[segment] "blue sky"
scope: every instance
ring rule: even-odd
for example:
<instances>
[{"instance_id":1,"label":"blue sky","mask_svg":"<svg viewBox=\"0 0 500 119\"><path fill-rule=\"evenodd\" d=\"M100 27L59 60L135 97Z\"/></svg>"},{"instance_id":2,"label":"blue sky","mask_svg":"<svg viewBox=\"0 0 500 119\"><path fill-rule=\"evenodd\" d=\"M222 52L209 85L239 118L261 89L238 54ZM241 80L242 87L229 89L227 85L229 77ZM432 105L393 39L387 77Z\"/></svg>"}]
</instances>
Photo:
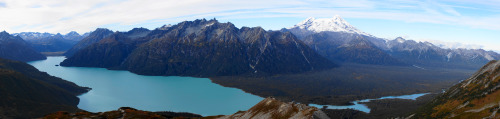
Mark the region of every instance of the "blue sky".
<instances>
[{"instance_id":1,"label":"blue sky","mask_svg":"<svg viewBox=\"0 0 500 119\"><path fill-rule=\"evenodd\" d=\"M137 27L143 27L152 29L167 24L175 24L182 21L204 18L210 19L215 18L222 22L233 22L237 27L246 26L254 27L259 26L269 30L275 30L292 26L309 17L326 18L339 15L354 26L363 31L378 37L391 39L401 36L405 38L421 41L434 41L457 42L467 44L475 44L487 49L500 51L500 4L500 0L483 0L479 1L465 0L271 0L256 0L246 1L224 0L108 0L82 0L78 1L72 0L0 0L0 13L2 17L0 21L0 30L5 30L12 33L33 31L37 32L66 33L71 31L84 32L92 31L96 28L103 27L113 30L124 31Z\"/></svg>"}]
</instances>

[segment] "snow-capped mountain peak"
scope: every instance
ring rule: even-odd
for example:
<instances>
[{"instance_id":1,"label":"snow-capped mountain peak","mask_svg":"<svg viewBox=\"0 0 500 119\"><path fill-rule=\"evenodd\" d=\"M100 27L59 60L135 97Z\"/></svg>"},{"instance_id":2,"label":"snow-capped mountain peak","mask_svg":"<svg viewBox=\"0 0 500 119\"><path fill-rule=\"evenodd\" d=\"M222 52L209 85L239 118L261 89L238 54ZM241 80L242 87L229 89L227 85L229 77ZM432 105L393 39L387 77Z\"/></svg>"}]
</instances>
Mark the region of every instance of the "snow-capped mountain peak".
<instances>
[{"instance_id":1,"label":"snow-capped mountain peak","mask_svg":"<svg viewBox=\"0 0 500 119\"><path fill-rule=\"evenodd\" d=\"M333 16L335 17L329 18L321 18L317 19L313 17L310 17L303 21L297 24L293 27L290 29L296 28L303 29L315 32L317 33L325 31L341 32L354 33L363 35L372 36L371 35L361 31L357 29L351 25L346 21L338 15Z\"/></svg>"},{"instance_id":2,"label":"snow-capped mountain peak","mask_svg":"<svg viewBox=\"0 0 500 119\"><path fill-rule=\"evenodd\" d=\"M403 43L407 40L403 39L405 38L399 37L394 40L398 41L399 43Z\"/></svg>"}]
</instances>

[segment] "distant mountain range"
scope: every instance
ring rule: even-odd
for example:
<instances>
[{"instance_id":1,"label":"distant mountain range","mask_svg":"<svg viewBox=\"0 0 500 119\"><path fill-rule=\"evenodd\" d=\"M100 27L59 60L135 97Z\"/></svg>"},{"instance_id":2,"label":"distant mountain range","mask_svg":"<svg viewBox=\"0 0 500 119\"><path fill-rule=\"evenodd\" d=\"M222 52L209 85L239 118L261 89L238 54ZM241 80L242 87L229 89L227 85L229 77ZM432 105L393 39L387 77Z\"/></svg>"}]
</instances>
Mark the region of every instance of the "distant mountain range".
<instances>
[{"instance_id":1,"label":"distant mountain range","mask_svg":"<svg viewBox=\"0 0 500 119\"><path fill-rule=\"evenodd\" d=\"M389 40L376 37L361 31L352 26L340 17L336 16L334 17L321 19L309 18L292 27L280 30L283 32L291 32L320 54L333 61L367 64L390 65L403 65L425 67L438 67L461 68L477 69L486 63L491 60L500 59L500 55L495 52L478 49L445 49L428 42L418 42L411 40L407 40L400 37L393 40Z\"/></svg>"},{"instance_id":2,"label":"distant mountain range","mask_svg":"<svg viewBox=\"0 0 500 119\"><path fill-rule=\"evenodd\" d=\"M71 48L82 39L87 36L88 36L88 33L81 35L76 32L73 31L65 35L57 34L46 33L34 32L27 32L15 33L12 35L17 36L18 36L22 38L38 51L41 52L64 52L70 49Z\"/></svg>"},{"instance_id":3,"label":"distant mountain range","mask_svg":"<svg viewBox=\"0 0 500 119\"><path fill-rule=\"evenodd\" d=\"M173 75L205 77L210 76L238 75L251 74L263 75L289 73L295 73L309 71L328 69L337 65L319 55L291 33L275 31L266 31L260 27L252 28L244 27L239 29L230 23L220 23L216 20L203 20L188 21L182 22L176 25L159 28L152 31L145 29L134 29L128 32L117 32L113 33L109 30L101 29L96 30L66 53L68 58L60 64L63 66L78 66L99 67L128 70L135 73L147 75Z\"/></svg>"},{"instance_id":4,"label":"distant mountain range","mask_svg":"<svg viewBox=\"0 0 500 119\"><path fill-rule=\"evenodd\" d=\"M91 33L64 54L69 58L60 64L64 66L98 67L127 70L140 74L149 75L161 75L204 76L222 76L226 75L295 73L307 71L327 69L335 66L334 62L385 65L392 65L411 66L424 69L428 67L462 68L471 69L477 69L491 60L500 59L500 55L494 52L480 49L444 49L428 42L419 42L404 39L400 37L393 40L378 38L355 28L338 16L328 19L321 19L309 18L292 27L278 31L266 31L260 27L252 28L244 27L239 29L230 23L220 23L215 20L199 20L182 22L176 25L166 25L151 31L144 28L137 28L127 32L114 32L107 29L100 28Z\"/></svg>"},{"instance_id":5,"label":"distant mountain range","mask_svg":"<svg viewBox=\"0 0 500 119\"><path fill-rule=\"evenodd\" d=\"M437 97L428 104L420 109L413 115L410 117L417 118L466 118L470 119L475 118L499 118L500 104L499 105L500 95L500 61L491 61L486 65L469 78L460 82L454 86L450 88L444 93Z\"/></svg>"},{"instance_id":6,"label":"distant mountain range","mask_svg":"<svg viewBox=\"0 0 500 119\"><path fill-rule=\"evenodd\" d=\"M80 110L77 107L79 100L76 96L86 92L90 89L89 88L81 87L71 82L49 75L45 72L41 72L34 67L23 62L8 60L0 58L0 118L37 118L56 111L63 111L75 112Z\"/></svg>"},{"instance_id":7,"label":"distant mountain range","mask_svg":"<svg viewBox=\"0 0 500 119\"><path fill-rule=\"evenodd\" d=\"M0 58L11 59L9 60L25 61L23 62L38 60L42 60L47 58L34 49L26 42L20 37L11 35L4 31L0 33Z\"/></svg>"}]
</instances>

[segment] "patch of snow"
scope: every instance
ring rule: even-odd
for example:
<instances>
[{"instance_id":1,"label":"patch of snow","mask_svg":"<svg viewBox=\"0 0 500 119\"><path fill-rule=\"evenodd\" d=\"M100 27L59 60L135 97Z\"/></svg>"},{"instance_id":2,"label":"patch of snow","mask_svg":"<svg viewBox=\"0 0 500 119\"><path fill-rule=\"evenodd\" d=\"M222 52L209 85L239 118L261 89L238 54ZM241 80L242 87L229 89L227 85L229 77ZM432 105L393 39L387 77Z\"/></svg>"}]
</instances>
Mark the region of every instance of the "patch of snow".
<instances>
[{"instance_id":1,"label":"patch of snow","mask_svg":"<svg viewBox=\"0 0 500 119\"><path fill-rule=\"evenodd\" d=\"M483 57L485 58L487 58L485 59L492 61L490 60L494 60L496 59L491 56L492 55L487 54Z\"/></svg>"},{"instance_id":2,"label":"patch of snow","mask_svg":"<svg viewBox=\"0 0 500 119\"><path fill-rule=\"evenodd\" d=\"M473 44L466 44L455 42L447 42L435 40L427 40L427 42L429 42L441 48L446 49L460 49L458 48L467 49L481 49L485 46Z\"/></svg>"},{"instance_id":3,"label":"patch of snow","mask_svg":"<svg viewBox=\"0 0 500 119\"><path fill-rule=\"evenodd\" d=\"M306 56L305 56L304 52L300 47L298 43L294 40L295 43L297 48L301 50L301 53L304 58L308 63L311 67L311 70L315 69L314 68L314 66L313 68L310 62Z\"/></svg>"},{"instance_id":4,"label":"patch of snow","mask_svg":"<svg viewBox=\"0 0 500 119\"><path fill-rule=\"evenodd\" d=\"M404 43L406 40L400 37L399 37L394 40L398 41L400 43Z\"/></svg>"},{"instance_id":5,"label":"patch of snow","mask_svg":"<svg viewBox=\"0 0 500 119\"><path fill-rule=\"evenodd\" d=\"M212 25L216 22L211 22L213 23L206 24L205 27L207 27Z\"/></svg>"},{"instance_id":6,"label":"patch of snow","mask_svg":"<svg viewBox=\"0 0 500 119\"><path fill-rule=\"evenodd\" d=\"M454 53L450 52L447 54L447 61L449 62L453 54Z\"/></svg>"},{"instance_id":7,"label":"patch of snow","mask_svg":"<svg viewBox=\"0 0 500 119\"><path fill-rule=\"evenodd\" d=\"M354 33L368 36L372 36L369 34L361 31L357 29L351 25L346 21L338 15L336 15L332 18L322 18L318 19L311 17L308 18L292 27L290 29L295 28L304 29L318 33L321 32L326 31L341 32Z\"/></svg>"},{"instance_id":8,"label":"patch of snow","mask_svg":"<svg viewBox=\"0 0 500 119\"><path fill-rule=\"evenodd\" d=\"M425 70L425 68L419 67L421 66L413 65L415 67L420 69Z\"/></svg>"},{"instance_id":9,"label":"patch of snow","mask_svg":"<svg viewBox=\"0 0 500 119\"><path fill-rule=\"evenodd\" d=\"M166 30L171 27L173 26L170 24L167 25L164 25L161 27L157 29L163 30Z\"/></svg>"}]
</instances>

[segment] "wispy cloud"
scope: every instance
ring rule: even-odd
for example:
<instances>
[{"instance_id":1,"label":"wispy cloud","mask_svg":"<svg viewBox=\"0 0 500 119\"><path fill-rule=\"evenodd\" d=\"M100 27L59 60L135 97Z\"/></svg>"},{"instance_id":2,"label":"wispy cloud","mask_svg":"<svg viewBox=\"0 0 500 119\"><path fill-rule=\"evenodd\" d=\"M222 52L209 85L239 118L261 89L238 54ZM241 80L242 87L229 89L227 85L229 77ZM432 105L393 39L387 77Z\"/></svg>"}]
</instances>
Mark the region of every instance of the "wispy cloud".
<instances>
[{"instance_id":1,"label":"wispy cloud","mask_svg":"<svg viewBox=\"0 0 500 119\"><path fill-rule=\"evenodd\" d=\"M298 17L303 18L311 16L316 17L329 17L338 14L344 17L353 18L381 19L402 21L409 22L417 22L454 25L466 26L476 28L500 30L500 24L494 24L500 20L500 14L496 10L500 11L500 2L496 0L470 1L466 0L443 0L439 1L431 0L414 1L400 0L348 0L257 0L245 1L223 0L111 0L107 1L97 0L74 1L68 0L0 0L0 14L2 14L2 19L0 19L0 28L8 31L15 32L28 31L67 32L74 30L81 32L90 31L98 27L112 24L117 25L125 25L145 24L152 21L169 23L200 18L209 18L216 17L220 19L262 18L283 17ZM486 15L479 17L460 13L457 9L483 9L486 8L492 12Z\"/></svg>"}]
</instances>

